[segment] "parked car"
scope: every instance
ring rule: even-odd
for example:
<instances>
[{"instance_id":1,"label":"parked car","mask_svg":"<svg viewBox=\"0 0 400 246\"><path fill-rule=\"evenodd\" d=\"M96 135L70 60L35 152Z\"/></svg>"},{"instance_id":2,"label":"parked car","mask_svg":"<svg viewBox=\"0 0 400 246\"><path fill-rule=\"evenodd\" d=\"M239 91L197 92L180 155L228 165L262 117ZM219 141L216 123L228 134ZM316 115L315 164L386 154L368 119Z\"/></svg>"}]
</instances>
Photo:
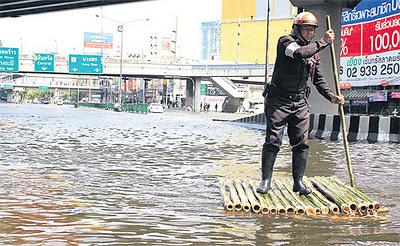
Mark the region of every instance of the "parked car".
<instances>
[{"instance_id":1,"label":"parked car","mask_svg":"<svg viewBox=\"0 0 400 246\"><path fill-rule=\"evenodd\" d=\"M246 110L245 111L247 112L259 114L264 113L264 104L257 104L255 105L250 108Z\"/></svg>"},{"instance_id":2,"label":"parked car","mask_svg":"<svg viewBox=\"0 0 400 246\"><path fill-rule=\"evenodd\" d=\"M152 113L163 113L164 111L164 110L163 106L159 103L150 103L148 109L149 112Z\"/></svg>"}]
</instances>

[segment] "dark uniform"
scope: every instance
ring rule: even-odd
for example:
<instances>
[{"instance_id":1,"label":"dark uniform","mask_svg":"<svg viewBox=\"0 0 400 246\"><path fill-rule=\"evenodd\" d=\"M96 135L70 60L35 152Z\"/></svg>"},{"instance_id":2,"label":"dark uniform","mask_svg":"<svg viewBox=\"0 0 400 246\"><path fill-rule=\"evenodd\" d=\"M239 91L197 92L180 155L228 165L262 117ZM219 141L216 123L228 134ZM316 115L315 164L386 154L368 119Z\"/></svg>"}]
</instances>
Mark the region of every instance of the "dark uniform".
<instances>
[{"instance_id":1,"label":"dark uniform","mask_svg":"<svg viewBox=\"0 0 400 246\"><path fill-rule=\"evenodd\" d=\"M309 80L315 85L320 94L330 101L333 94L326 81L322 76L319 58L317 53L329 45L322 39L307 45L303 40L294 36L288 35L280 38L278 42L277 51L277 57L271 83L264 92L264 96L266 96L265 111L267 118L267 129L266 140L264 144L265 150L278 152L282 142L283 131L286 124L288 125L288 133L293 151L303 151L309 148L307 144L309 125L309 105L307 99L310 93Z\"/></svg>"},{"instance_id":2,"label":"dark uniform","mask_svg":"<svg viewBox=\"0 0 400 246\"><path fill-rule=\"evenodd\" d=\"M288 126L288 134L292 151L292 157L293 191L299 191L300 195L308 194L312 191L305 186L302 180L306 165L309 148L307 144L309 127L310 106L307 100L310 92L309 80L315 85L320 94L330 101L334 94L323 77L321 71L319 58L317 53L329 45L322 39L312 43L307 42L299 35L292 35L284 36L279 39L277 47L277 56L271 83L266 88L264 92L265 100L265 112L267 120L266 137L263 147L262 158L262 180L257 190L259 193L265 193L269 190L274 163L278 152L282 143L283 132L286 125Z\"/></svg>"}]
</instances>

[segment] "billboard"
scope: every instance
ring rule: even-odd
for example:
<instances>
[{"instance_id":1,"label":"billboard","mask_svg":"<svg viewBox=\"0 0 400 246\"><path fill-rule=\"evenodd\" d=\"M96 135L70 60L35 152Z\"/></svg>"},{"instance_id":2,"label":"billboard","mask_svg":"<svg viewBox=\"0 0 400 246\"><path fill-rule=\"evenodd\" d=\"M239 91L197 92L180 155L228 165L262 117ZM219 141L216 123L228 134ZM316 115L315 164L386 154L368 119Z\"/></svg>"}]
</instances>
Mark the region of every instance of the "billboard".
<instances>
[{"instance_id":1,"label":"billboard","mask_svg":"<svg viewBox=\"0 0 400 246\"><path fill-rule=\"evenodd\" d=\"M163 39L162 37L162 42L161 44L162 50L169 51L171 51L171 39L169 38L164 37Z\"/></svg>"},{"instance_id":2,"label":"billboard","mask_svg":"<svg viewBox=\"0 0 400 246\"><path fill-rule=\"evenodd\" d=\"M387 101L388 97L387 95L387 91L385 90L383 91L379 91L372 93L369 94L369 102L383 102Z\"/></svg>"},{"instance_id":3,"label":"billboard","mask_svg":"<svg viewBox=\"0 0 400 246\"><path fill-rule=\"evenodd\" d=\"M341 83L348 83L352 86L400 85L400 0L377 0L371 1L367 0L363 0L352 10L346 10L342 12L341 26L340 59L340 79Z\"/></svg>"},{"instance_id":4,"label":"billboard","mask_svg":"<svg viewBox=\"0 0 400 246\"><path fill-rule=\"evenodd\" d=\"M113 34L111 33L98 33L88 32L84 32L84 47L89 48L96 48L111 49L113 46Z\"/></svg>"}]
</instances>

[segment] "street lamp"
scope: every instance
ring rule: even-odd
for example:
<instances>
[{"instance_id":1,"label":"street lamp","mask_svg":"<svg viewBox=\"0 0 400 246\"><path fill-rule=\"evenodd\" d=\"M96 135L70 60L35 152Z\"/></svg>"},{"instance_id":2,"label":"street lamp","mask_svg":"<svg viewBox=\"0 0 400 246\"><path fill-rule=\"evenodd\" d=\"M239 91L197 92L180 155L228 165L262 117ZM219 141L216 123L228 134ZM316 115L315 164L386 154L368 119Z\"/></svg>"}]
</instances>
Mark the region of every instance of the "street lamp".
<instances>
[{"instance_id":1,"label":"street lamp","mask_svg":"<svg viewBox=\"0 0 400 246\"><path fill-rule=\"evenodd\" d=\"M100 17L111 21L118 24L118 29L116 30L121 33L120 50L120 67L119 86L119 93L118 102L121 106L122 104L122 74L123 56L123 38L124 26L127 24L140 21L149 21L149 19L148 18L136 19L130 21L124 22L117 21L111 18L107 17L103 15L99 16L100 15L96 15L96 17Z\"/></svg>"}]
</instances>

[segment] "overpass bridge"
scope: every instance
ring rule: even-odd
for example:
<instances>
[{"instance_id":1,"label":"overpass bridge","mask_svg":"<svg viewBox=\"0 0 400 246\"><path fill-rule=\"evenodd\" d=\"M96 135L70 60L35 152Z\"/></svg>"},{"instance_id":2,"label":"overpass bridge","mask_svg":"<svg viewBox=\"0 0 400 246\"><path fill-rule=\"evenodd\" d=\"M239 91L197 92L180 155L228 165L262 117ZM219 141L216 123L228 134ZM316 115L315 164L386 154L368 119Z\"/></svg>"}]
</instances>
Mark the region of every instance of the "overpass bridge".
<instances>
[{"instance_id":1,"label":"overpass bridge","mask_svg":"<svg viewBox=\"0 0 400 246\"><path fill-rule=\"evenodd\" d=\"M189 105L193 106L195 110L200 110L200 84L202 80L208 80L223 91L228 96L232 102L238 106L245 96L245 91L236 83L264 84L265 64L177 64L173 64L142 62L135 60L123 60L122 64L122 78L139 78L150 79L154 78L167 79L183 79L187 81L187 95L189 95ZM105 88L101 81L103 77L120 77L120 59L104 58L103 63L103 72L99 74L70 73L68 65L68 57L62 56L55 56L54 63L54 72L39 72L35 70L35 56L23 55L19 57L19 72L12 74L12 79L0 80L4 84L5 81L12 86L15 90L22 89L34 89L44 85L50 89L92 91L101 91ZM72 79L67 83L58 83L56 78L61 78ZM3 73L3 77L6 76L10 78L9 74ZM269 73L272 74L272 65L269 69ZM32 79L33 78L43 78L42 80Z\"/></svg>"}]
</instances>

